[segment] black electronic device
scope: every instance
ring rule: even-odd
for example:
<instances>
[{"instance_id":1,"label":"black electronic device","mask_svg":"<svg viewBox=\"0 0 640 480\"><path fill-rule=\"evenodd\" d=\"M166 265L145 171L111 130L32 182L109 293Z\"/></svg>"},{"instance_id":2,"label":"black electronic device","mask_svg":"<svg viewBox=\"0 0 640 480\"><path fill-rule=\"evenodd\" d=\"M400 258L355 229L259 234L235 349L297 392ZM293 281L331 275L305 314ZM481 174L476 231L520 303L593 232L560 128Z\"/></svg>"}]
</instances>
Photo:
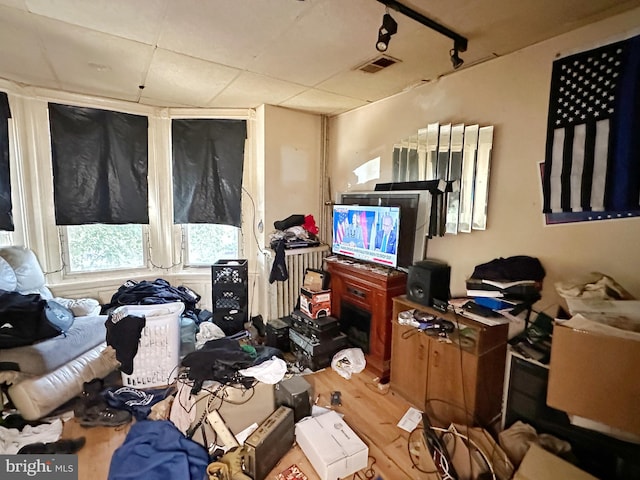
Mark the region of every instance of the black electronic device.
<instances>
[{"instance_id":1,"label":"black electronic device","mask_svg":"<svg viewBox=\"0 0 640 480\"><path fill-rule=\"evenodd\" d=\"M443 262L436 260L427 260L416 262L410 267L407 282L407 298L412 301L427 306L433 306L433 300L436 299L443 301L448 301L449 297L450 275L450 266Z\"/></svg>"},{"instance_id":2,"label":"black electronic device","mask_svg":"<svg viewBox=\"0 0 640 480\"><path fill-rule=\"evenodd\" d=\"M313 398L313 386L301 376L297 375L279 382L274 386L276 405L284 405L294 410L294 421L297 422L303 418L311 415L311 411Z\"/></svg>"},{"instance_id":3,"label":"black electronic device","mask_svg":"<svg viewBox=\"0 0 640 480\"><path fill-rule=\"evenodd\" d=\"M441 312L446 313L448 310L448 301L444 300L441 300L437 298L432 298L433 304L433 308L436 309Z\"/></svg>"},{"instance_id":4,"label":"black electronic device","mask_svg":"<svg viewBox=\"0 0 640 480\"><path fill-rule=\"evenodd\" d=\"M247 439L244 445L245 449L244 464L247 472L253 480L264 480L276 464L293 446L295 439L294 430L295 426L293 410L281 404Z\"/></svg>"},{"instance_id":5,"label":"black electronic device","mask_svg":"<svg viewBox=\"0 0 640 480\"><path fill-rule=\"evenodd\" d=\"M445 336L450 333L454 331L455 327L452 322L442 318L436 318L435 320L421 324L419 328L428 334L436 336Z\"/></svg>"},{"instance_id":6,"label":"black electronic device","mask_svg":"<svg viewBox=\"0 0 640 480\"><path fill-rule=\"evenodd\" d=\"M277 348L283 352L287 352L290 350L289 341L289 333L288 333L290 326L284 319L273 319L268 322L265 328L266 332L266 338L265 345L272 347Z\"/></svg>"},{"instance_id":7,"label":"black electronic device","mask_svg":"<svg viewBox=\"0 0 640 480\"><path fill-rule=\"evenodd\" d=\"M295 309L289 317L291 321L291 328L314 341L320 342L324 340L331 339L337 336L340 332L340 325L336 317L328 316L320 317L313 319L298 309Z\"/></svg>"}]
</instances>

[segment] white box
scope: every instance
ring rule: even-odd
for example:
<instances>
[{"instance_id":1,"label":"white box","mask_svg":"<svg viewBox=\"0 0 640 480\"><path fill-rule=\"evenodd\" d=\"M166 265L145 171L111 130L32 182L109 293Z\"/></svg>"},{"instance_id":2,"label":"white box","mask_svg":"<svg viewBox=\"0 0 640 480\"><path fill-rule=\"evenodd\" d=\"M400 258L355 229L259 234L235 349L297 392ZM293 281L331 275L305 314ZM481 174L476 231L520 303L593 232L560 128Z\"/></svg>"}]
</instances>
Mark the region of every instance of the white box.
<instances>
[{"instance_id":1,"label":"white box","mask_svg":"<svg viewBox=\"0 0 640 480\"><path fill-rule=\"evenodd\" d=\"M334 410L318 416L305 418L298 422L295 427L296 441L316 471L321 480L334 480L351 475L360 470L367 467L368 457L368 447Z\"/></svg>"}]
</instances>

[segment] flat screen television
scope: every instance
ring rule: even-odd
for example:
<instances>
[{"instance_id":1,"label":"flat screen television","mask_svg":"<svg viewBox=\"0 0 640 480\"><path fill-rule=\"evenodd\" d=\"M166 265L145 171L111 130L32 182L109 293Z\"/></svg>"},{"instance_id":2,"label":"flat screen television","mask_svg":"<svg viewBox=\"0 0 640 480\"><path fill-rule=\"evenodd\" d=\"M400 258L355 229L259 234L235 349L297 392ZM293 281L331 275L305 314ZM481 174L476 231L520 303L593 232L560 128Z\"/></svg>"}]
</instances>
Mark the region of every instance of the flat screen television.
<instances>
[{"instance_id":1,"label":"flat screen television","mask_svg":"<svg viewBox=\"0 0 640 480\"><path fill-rule=\"evenodd\" d=\"M374 206L387 207L400 207L399 220L397 228L398 235L396 255L397 259L396 268L406 271L414 262L423 260L425 256L427 235L429 230L429 214L431 207L431 194L426 190L406 190L402 191L354 191L339 193L335 202L340 205Z\"/></svg>"},{"instance_id":2,"label":"flat screen television","mask_svg":"<svg viewBox=\"0 0 640 480\"><path fill-rule=\"evenodd\" d=\"M394 268L397 266L398 256L398 240L401 233L399 230L401 207L392 206L333 205L333 233L332 252L341 255Z\"/></svg>"}]
</instances>

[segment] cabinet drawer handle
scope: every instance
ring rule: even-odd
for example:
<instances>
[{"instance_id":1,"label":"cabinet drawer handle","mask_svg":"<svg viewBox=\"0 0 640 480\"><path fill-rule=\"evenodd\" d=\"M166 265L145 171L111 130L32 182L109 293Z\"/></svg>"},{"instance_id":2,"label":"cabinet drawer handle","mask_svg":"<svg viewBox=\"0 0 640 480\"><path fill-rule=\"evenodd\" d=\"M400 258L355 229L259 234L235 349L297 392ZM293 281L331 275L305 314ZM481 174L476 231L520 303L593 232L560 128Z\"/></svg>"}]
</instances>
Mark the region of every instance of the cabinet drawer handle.
<instances>
[{"instance_id":1,"label":"cabinet drawer handle","mask_svg":"<svg viewBox=\"0 0 640 480\"><path fill-rule=\"evenodd\" d=\"M436 351L434 353L434 367L438 367L439 365L439 353L440 352Z\"/></svg>"},{"instance_id":2,"label":"cabinet drawer handle","mask_svg":"<svg viewBox=\"0 0 640 480\"><path fill-rule=\"evenodd\" d=\"M359 298L364 299L366 298L366 292L353 287L351 287L347 286L346 291L347 289L347 293Z\"/></svg>"},{"instance_id":3,"label":"cabinet drawer handle","mask_svg":"<svg viewBox=\"0 0 640 480\"><path fill-rule=\"evenodd\" d=\"M424 347L423 345L419 345L418 354L418 359L420 360L424 360Z\"/></svg>"}]
</instances>

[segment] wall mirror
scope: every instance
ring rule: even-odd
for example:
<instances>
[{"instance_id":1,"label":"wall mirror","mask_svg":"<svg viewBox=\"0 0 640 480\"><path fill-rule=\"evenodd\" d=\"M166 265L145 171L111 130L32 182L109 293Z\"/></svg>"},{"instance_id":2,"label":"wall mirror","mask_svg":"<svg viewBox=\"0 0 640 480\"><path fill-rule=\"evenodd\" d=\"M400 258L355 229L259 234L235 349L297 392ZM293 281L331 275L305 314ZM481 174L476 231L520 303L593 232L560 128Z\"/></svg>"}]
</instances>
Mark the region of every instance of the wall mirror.
<instances>
[{"instance_id":1,"label":"wall mirror","mask_svg":"<svg viewBox=\"0 0 640 480\"><path fill-rule=\"evenodd\" d=\"M493 126L467 125L460 123L432 123L413 134L395 143L392 158L392 182L405 182L429 180L440 180L448 182L446 191L434 197L430 222L437 222L428 230L435 235L469 233L473 230L483 230L487 228L488 192L493 135Z\"/></svg>"}]
</instances>

